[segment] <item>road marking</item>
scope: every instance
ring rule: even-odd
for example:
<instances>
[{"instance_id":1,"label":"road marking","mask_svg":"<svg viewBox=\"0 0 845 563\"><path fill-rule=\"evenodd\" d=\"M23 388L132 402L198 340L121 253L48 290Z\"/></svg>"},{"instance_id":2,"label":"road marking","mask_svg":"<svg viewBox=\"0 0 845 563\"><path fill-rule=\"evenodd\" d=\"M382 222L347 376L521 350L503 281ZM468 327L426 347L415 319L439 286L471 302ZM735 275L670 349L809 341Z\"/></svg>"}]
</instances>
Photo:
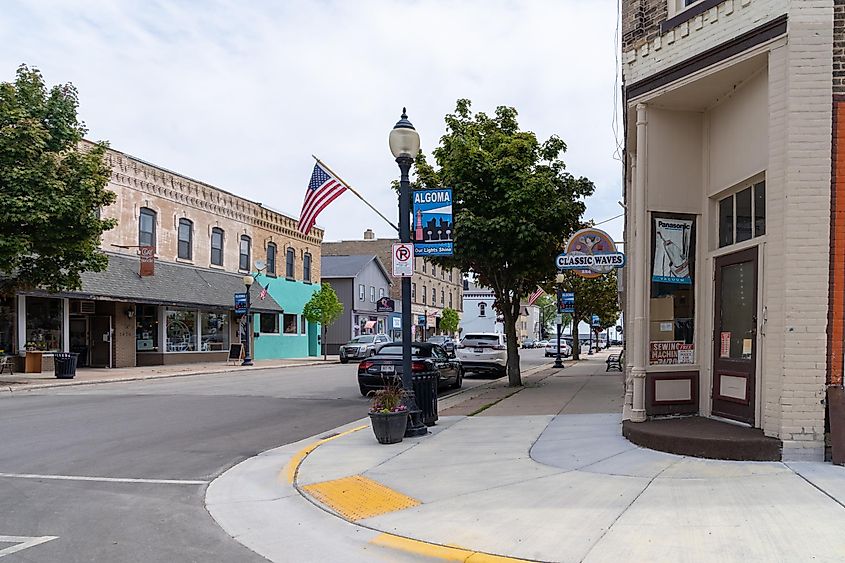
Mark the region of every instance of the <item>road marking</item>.
<instances>
[{"instance_id":1,"label":"road marking","mask_svg":"<svg viewBox=\"0 0 845 563\"><path fill-rule=\"evenodd\" d=\"M356 521L421 505L419 500L409 497L378 482L360 475L312 484L302 487L306 492L320 502L341 515L347 520Z\"/></svg>"},{"instance_id":2,"label":"road marking","mask_svg":"<svg viewBox=\"0 0 845 563\"><path fill-rule=\"evenodd\" d=\"M6 536L0 535L0 543L14 543L17 544L0 550L0 558L44 543L59 538L56 536L44 536L38 537L16 536Z\"/></svg>"},{"instance_id":3,"label":"road marking","mask_svg":"<svg viewBox=\"0 0 845 563\"><path fill-rule=\"evenodd\" d=\"M299 467L305 457L321 445L325 443L352 433L370 427L367 425L363 425L317 441L305 447L293 455L279 474L280 481L283 476L288 484L293 484L295 480Z\"/></svg>"},{"instance_id":4,"label":"road marking","mask_svg":"<svg viewBox=\"0 0 845 563\"><path fill-rule=\"evenodd\" d=\"M209 481L200 480L160 479L128 478L98 477L84 476L56 475L27 474L9 473L4 473L0 472L0 478L11 478L28 479L51 480L84 481L97 482L120 483L153 484L199 485L206 485Z\"/></svg>"},{"instance_id":5,"label":"road marking","mask_svg":"<svg viewBox=\"0 0 845 563\"><path fill-rule=\"evenodd\" d=\"M532 560L521 559L497 555L455 547L441 545L412 539L387 533L383 533L369 541L372 544L422 556L429 558L467 563L527 563Z\"/></svg>"}]
</instances>

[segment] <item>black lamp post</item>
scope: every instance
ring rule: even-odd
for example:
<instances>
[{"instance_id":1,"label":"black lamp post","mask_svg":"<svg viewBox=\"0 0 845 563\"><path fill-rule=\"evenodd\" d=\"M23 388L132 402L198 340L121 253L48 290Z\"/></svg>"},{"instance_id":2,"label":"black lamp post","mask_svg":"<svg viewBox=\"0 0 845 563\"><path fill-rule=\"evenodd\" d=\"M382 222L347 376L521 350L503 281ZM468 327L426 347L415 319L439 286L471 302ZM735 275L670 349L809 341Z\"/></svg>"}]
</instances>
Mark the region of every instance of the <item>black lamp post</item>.
<instances>
[{"instance_id":1,"label":"black lamp post","mask_svg":"<svg viewBox=\"0 0 845 563\"><path fill-rule=\"evenodd\" d=\"M400 242L407 243L411 242L411 194L409 174L414 158L419 153L420 143L419 135L407 118L405 107L401 118L390 132L389 139L390 149L400 169L399 218L399 232ZM409 417L405 437L421 436L427 434L427 429L421 421L420 410L416 403L413 387L411 352L411 278L406 276L401 279L402 310L401 314L402 326L402 383L405 394L405 404L408 409Z\"/></svg>"},{"instance_id":2,"label":"black lamp post","mask_svg":"<svg viewBox=\"0 0 845 563\"><path fill-rule=\"evenodd\" d=\"M566 278L562 274L558 274L556 278L557 286L557 319L556 317L557 325L557 347L554 365L553 368L563 368L565 367L562 361L561 354L561 344L562 318L563 310L561 307L561 298L562 284Z\"/></svg>"},{"instance_id":3,"label":"black lamp post","mask_svg":"<svg viewBox=\"0 0 845 563\"><path fill-rule=\"evenodd\" d=\"M241 366L252 366L253 362L251 357L250 346L251 327L250 294L250 289L254 282L253 276L249 275L245 275L243 278L243 282L246 288L246 329L244 337L244 348L245 356Z\"/></svg>"}]
</instances>

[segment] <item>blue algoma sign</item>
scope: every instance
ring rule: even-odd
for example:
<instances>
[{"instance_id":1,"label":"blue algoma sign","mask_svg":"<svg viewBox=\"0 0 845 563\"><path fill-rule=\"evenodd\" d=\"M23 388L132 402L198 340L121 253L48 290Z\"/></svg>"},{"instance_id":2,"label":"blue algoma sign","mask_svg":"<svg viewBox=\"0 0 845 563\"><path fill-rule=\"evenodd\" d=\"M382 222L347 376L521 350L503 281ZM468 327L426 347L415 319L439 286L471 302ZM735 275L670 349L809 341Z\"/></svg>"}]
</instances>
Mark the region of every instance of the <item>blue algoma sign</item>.
<instances>
[{"instance_id":1,"label":"blue algoma sign","mask_svg":"<svg viewBox=\"0 0 845 563\"><path fill-rule=\"evenodd\" d=\"M247 293L234 293L234 308L237 313L242 313L246 312L247 306Z\"/></svg>"},{"instance_id":2,"label":"blue algoma sign","mask_svg":"<svg viewBox=\"0 0 845 563\"><path fill-rule=\"evenodd\" d=\"M445 189L425 190L418 190L413 192L413 214L414 252L415 256L453 256L453 242L454 232L452 206L452 188Z\"/></svg>"},{"instance_id":3,"label":"blue algoma sign","mask_svg":"<svg viewBox=\"0 0 845 563\"><path fill-rule=\"evenodd\" d=\"M572 292L558 292L558 313L575 313L575 294Z\"/></svg>"}]
</instances>

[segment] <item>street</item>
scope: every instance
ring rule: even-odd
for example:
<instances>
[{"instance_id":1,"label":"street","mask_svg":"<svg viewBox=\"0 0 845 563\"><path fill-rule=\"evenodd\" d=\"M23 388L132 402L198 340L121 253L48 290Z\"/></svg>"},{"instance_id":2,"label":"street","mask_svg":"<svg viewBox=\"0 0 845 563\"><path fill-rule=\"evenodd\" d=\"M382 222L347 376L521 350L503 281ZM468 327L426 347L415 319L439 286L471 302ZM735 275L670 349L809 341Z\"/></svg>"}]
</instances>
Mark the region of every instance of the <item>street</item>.
<instances>
[{"instance_id":1,"label":"street","mask_svg":"<svg viewBox=\"0 0 845 563\"><path fill-rule=\"evenodd\" d=\"M0 422L4 430L3 447L0 451L0 554L16 546L8 561L70 562L95 561L259 561L264 560L224 534L205 510L203 500L207 484L228 468L263 451L311 436L366 416L367 400L360 396L355 378L355 365L334 365L211 375L84 386L0 395ZM549 362L541 350L520 350L523 369ZM480 385L490 380L471 377L464 380L464 388Z\"/></svg>"}]
</instances>

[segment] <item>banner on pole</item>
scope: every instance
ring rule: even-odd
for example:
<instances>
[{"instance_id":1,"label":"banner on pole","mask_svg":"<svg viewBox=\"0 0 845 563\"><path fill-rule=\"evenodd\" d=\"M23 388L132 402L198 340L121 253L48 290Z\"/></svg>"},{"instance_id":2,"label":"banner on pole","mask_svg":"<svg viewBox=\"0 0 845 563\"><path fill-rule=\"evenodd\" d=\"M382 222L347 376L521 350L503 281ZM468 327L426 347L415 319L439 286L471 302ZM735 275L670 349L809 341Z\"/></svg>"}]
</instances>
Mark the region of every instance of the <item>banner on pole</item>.
<instances>
[{"instance_id":1,"label":"banner on pole","mask_svg":"<svg viewBox=\"0 0 845 563\"><path fill-rule=\"evenodd\" d=\"M419 190L412 192L413 202L414 250L416 256L453 256L453 239L454 233L452 203L452 188L430 190Z\"/></svg>"}]
</instances>

